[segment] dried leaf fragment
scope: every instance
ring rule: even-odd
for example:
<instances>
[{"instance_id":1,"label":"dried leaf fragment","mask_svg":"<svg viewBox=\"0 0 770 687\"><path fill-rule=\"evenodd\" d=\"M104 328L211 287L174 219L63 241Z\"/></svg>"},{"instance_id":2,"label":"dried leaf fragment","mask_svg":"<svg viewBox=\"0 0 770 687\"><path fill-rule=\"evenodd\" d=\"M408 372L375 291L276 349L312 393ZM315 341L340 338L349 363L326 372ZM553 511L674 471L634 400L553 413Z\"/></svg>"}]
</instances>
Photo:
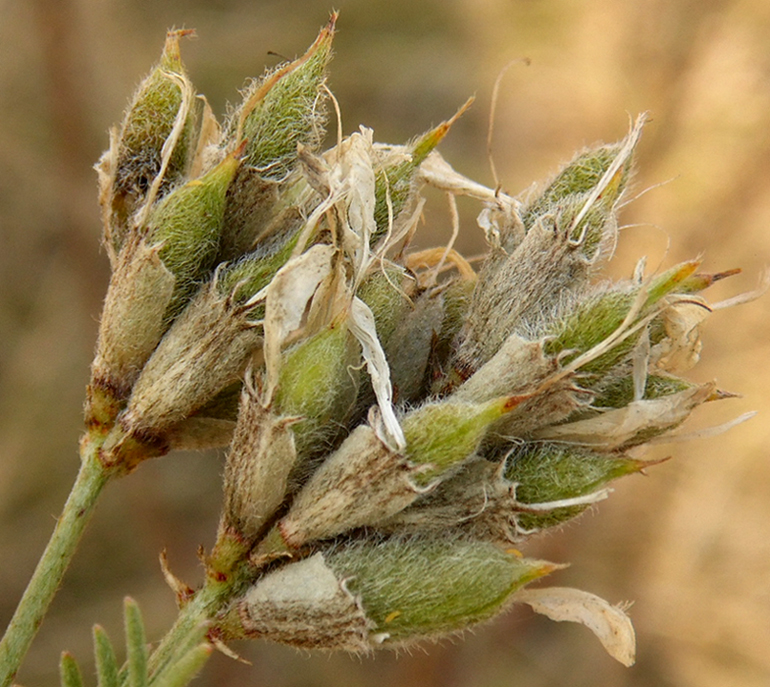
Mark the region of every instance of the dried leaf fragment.
<instances>
[{"instance_id":1,"label":"dried leaf fragment","mask_svg":"<svg viewBox=\"0 0 770 687\"><path fill-rule=\"evenodd\" d=\"M567 621L581 623L590 629L599 639L609 654L628 668L635 663L635 635L632 623L624 611L593 594L578 589L559 587L540 589L525 589L516 593L512 601L529 604L534 611L556 621Z\"/></svg>"}]
</instances>

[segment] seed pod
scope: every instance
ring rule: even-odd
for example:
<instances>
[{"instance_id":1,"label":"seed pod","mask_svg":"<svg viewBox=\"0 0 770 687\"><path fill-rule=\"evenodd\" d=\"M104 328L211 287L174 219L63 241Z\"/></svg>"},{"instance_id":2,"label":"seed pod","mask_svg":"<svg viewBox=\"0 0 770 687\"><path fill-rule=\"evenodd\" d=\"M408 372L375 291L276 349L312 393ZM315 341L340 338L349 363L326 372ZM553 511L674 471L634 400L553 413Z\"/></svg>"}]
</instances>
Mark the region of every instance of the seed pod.
<instances>
[{"instance_id":1,"label":"seed pod","mask_svg":"<svg viewBox=\"0 0 770 687\"><path fill-rule=\"evenodd\" d=\"M324 554L327 564L359 600L361 608L373 627L369 635L370 641L387 646L403 644L453 633L490 618L503 610L512 593L530 582L551 572L559 566L543 561L527 559L489 543L472 541L420 538L401 539L394 538L377 543L367 541L337 547Z\"/></svg>"},{"instance_id":2,"label":"seed pod","mask_svg":"<svg viewBox=\"0 0 770 687\"><path fill-rule=\"evenodd\" d=\"M225 190L238 164L236 156L230 156L200 180L189 182L162 200L150 217L147 239L134 236L125 244L114 267L101 319L97 352L92 368L92 388L104 390L120 402L124 401L143 367L176 314L196 289L199 281L210 268L217 247L221 223ZM89 409L88 415L93 417L94 411Z\"/></svg>"},{"instance_id":3,"label":"seed pod","mask_svg":"<svg viewBox=\"0 0 770 687\"><path fill-rule=\"evenodd\" d=\"M504 478L516 485L513 491L516 500L507 504L518 528L525 530L537 530L558 525L578 515L588 507L590 503L557 506L558 503L594 493L609 482L626 475L641 471L645 465L644 461L634 460L620 455L600 453L572 446L544 443L525 443L515 448L505 462ZM534 504L539 511L526 512L526 504Z\"/></svg>"},{"instance_id":4,"label":"seed pod","mask_svg":"<svg viewBox=\"0 0 770 687\"><path fill-rule=\"evenodd\" d=\"M226 637L260 637L303 648L324 649L343 649L357 654L380 646L397 647L458 632L490 618L504 610L514 591L560 567L547 562L527 559L488 543L459 540L415 538L405 539L394 538L379 542L367 541L335 545L304 560L287 564L258 581L231 609L220 623Z\"/></svg>"},{"instance_id":5,"label":"seed pod","mask_svg":"<svg viewBox=\"0 0 770 687\"><path fill-rule=\"evenodd\" d=\"M375 321L377 334L383 347L387 347L392 338L397 327L408 307L407 297L412 295L414 281L406 278L402 269L393 268L386 271L376 271L367 277L358 290L357 295L371 310Z\"/></svg>"},{"instance_id":6,"label":"seed pod","mask_svg":"<svg viewBox=\"0 0 770 687\"><path fill-rule=\"evenodd\" d=\"M411 307L407 307L401 314L392 334L383 346L390 368L391 379L396 397L401 402L409 403L424 397L427 384L427 370L434 343L441 329L444 316L444 306L443 297L439 292L427 291L418 298Z\"/></svg>"},{"instance_id":7,"label":"seed pod","mask_svg":"<svg viewBox=\"0 0 770 687\"><path fill-rule=\"evenodd\" d=\"M298 147L316 149L324 133L323 87L330 58L336 15L328 23L314 43L303 56L254 81L245 91L242 104L236 109L226 127L227 144L233 147L245 142L244 160L228 193L221 260L231 260L255 249L260 238L275 231L275 224L285 225L290 215L300 224L304 202L297 195L314 196L303 177L298 172Z\"/></svg>"},{"instance_id":8,"label":"seed pod","mask_svg":"<svg viewBox=\"0 0 770 687\"><path fill-rule=\"evenodd\" d=\"M635 400L634 380L631 374L619 377L612 377L609 381L597 386L597 393L591 405L597 408L622 408ZM687 380L669 375L647 375L641 399L655 399L690 389L695 385Z\"/></svg>"},{"instance_id":9,"label":"seed pod","mask_svg":"<svg viewBox=\"0 0 770 687\"><path fill-rule=\"evenodd\" d=\"M518 234L514 245L493 250L478 278L462 339L454 364L462 377L467 377L493 356L512 333L526 335L547 325L555 312L567 301L585 289L591 276L601 263L601 259L615 243L617 234L616 205L624 187L630 156L642 126L640 121L626 140L621 144L590 151L565 170L539 200L534 202L524 221L526 233L519 243ZM617 167L613 177L606 178Z\"/></svg>"},{"instance_id":10,"label":"seed pod","mask_svg":"<svg viewBox=\"0 0 770 687\"><path fill-rule=\"evenodd\" d=\"M571 305L565 318L552 323L554 337L546 342L545 351L551 355L557 355L564 351L569 351L563 362L574 358L604 341L621 326L638 297L639 289L620 284L613 288L596 292ZM675 266L653 279L646 288L644 303L639 306L639 320L665 297L670 294L697 269L699 261L689 261ZM638 335L628 337L600 356L584 365L581 370L585 372L604 374L628 355L638 339Z\"/></svg>"},{"instance_id":11,"label":"seed pod","mask_svg":"<svg viewBox=\"0 0 770 687\"><path fill-rule=\"evenodd\" d=\"M507 394L511 395L525 391L557 369L555 360L545 354L543 342L527 340L513 333L505 342L491 359L483 365L452 394L451 398L458 401L481 403L488 401L493 398Z\"/></svg>"},{"instance_id":12,"label":"seed pod","mask_svg":"<svg viewBox=\"0 0 770 687\"><path fill-rule=\"evenodd\" d=\"M336 451L326 459L297 494L287 514L278 524L273 536L265 537L269 551L281 549L297 549L307 543L332 537L354 528L374 524L391 516L412 503L417 496L417 489L410 479L416 471L403 456L388 448L371 427L365 424L354 429Z\"/></svg>"},{"instance_id":13,"label":"seed pod","mask_svg":"<svg viewBox=\"0 0 770 687\"><path fill-rule=\"evenodd\" d=\"M127 397L143 366L162 337L167 325L165 316L174 291L175 278L159 257L159 247L150 245L133 236L121 251L111 278L100 322L97 352L92 364L91 383L92 392L87 415L89 419L101 414L101 424L110 425ZM105 413L98 413L95 402L97 397L113 399Z\"/></svg>"},{"instance_id":14,"label":"seed pod","mask_svg":"<svg viewBox=\"0 0 770 687\"><path fill-rule=\"evenodd\" d=\"M242 165L228 190L221 242L217 262L232 261L252 252L272 253L293 239L305 224L307 217L319 202L319 197L300 172L294 172L282 182L261 178L258 172L252 168Z\"/></svg>"},{"instance_id":15,"label":"seed pod","mask_svg":"<svg viewBox=\"0 0 770 687\"><path fill-rule=\"evenodd\" d=\"M154 208L147 221L150 242L160 246L159 257L175 277L175 288L173 300L169 305L169 314L172 318L193 294L202 278L210 272L219 247L226 193L240 163L237 151L227 157L216 167L199 179L191 181L168 195Z\"/></svg>"},{"instance_id":16,"label":"seed pod","mask_svg":"<svg viewBox=\"0 0 770 687\"><path fill-rule=\"evenodd\" d=\"M345 318L339 318L320 332L297 344L285 353L274 401L275 410L283 415L296 417L300 420L292 427L299 455L306 459L311 455L328 451L329 442L343 427L343 421L352 409L357 393L357 378L350 372L361 365L360 346L350 333Z\"/></svg>"},{"instance_id":17,"label":"seed pod","mask_svg":"<svg viewBox=\"0 0 770 687\"><path fill-rule=\"evenodd\" d=\"M412 143L406 146L406 150L396 150L380 149L379 169L375 182L375 205L374 214L376 229L371 238L371 246L388 232L391 220L395 222L401 213L407 209L412 199L416 196L416 176L420 165L446 135L454 122L469 106L470 100L454 117L419 137Z\"/></svg>"},{"instance_id":18,"label":"seed pod","mask_svg":"<svg viewBox=\"0 0 770 687\"><path fill-rule=\"evenodd\" d=\"M420 484L426 484L473 454L479 445L490 425L515 407L521 400L515 397L497 398L482 404L461 403L449 401L428 404L409 413L402 422L407 443L405 456L413 463L426 466L416 479Z\"/></svg>"},{"instance_id":19,"label":"seed pod","mask_svg":"<svg viewBox=\"0 0 770 687\"><path fill-rule=\"evenodd\" d=\"M364 615L359 603L325 561L321 552L309 558L283 566L263 577L232 605L224 617L216 621L225 639L248 637L265 639L305 649L343 650L355 653L363 653L371 650L369 635L371 623Z\"/></svg>"},{"instance_id":20,"label":"seed pod","mask_svg":"<svg viewBox=\"0 0 770 687\"><path fill-rule=\"evenodd\" d=\"M527 205L522 214L525 230L531 229L537 218L549 212L569 196L583 196L595 188L621 151L622 142L609 145L603 145L580 153L558 173L541 194ZM612 186L610 195L617 199L627 185L632 166L630 155L622 166ZM508 246L503 246L506 250L510 250Z\"/></svg>"},{"instance_id":21,"label":"seed pod","mask_svg":"<svg viewBox=\"0 0 770 687\"><path fill-rule=\"evenodd\" d=\"M486 265L479 275L454 365L466 376L491 359L512 333L526 334L551 317L554 310L572 293L584 288L593 267L583 254L572 245L563 220L573 217L564 210L557 210L556 214L542 219L527 234L511 255L503 261L496 260Z\"/></svg>"},{"instance_id":22,"label":"seed pod","mask_svg":"<svg viewBox=\"0 0 770 687\"><path fill-rule=\"evenodd\" d=\"M708 401L725 397L716 390L715 384L694 385L686 390L653 399L635 401L622 408L610 410L593 417L542 428L532 433L533 438L572 443L602 451L611 451L627 449L647 442L653 438L680 425L696 407Z\"/></svg>"},{"instance_id":23,"label":"seed pod","mask_svg":"<svg viewBox=\"0 0 770 687\"><path fill-rule=\"evenodd\" d=\"M490 536L488 531L478 531L474 526L492 504L501 470L500 465L483 457L475 456L463 462L459 467L427 493L423 494L410 506L377 525L377 531L389 534L408 535L440 531L442 536L452 532L473 532L472 538L491 541L507 541L508 537L495 534Z\"/></svg>"},{"instance_id":24,"label":"seed pod","mask_svg":"<svg viewBox=\"0 0 770 687\"><path fill-rule=\"evenodd\" d=\"M229 127L235 127L238 140L247 140L244 158L245 166L254 168L265 178L282 179L296 163L298 145L315 149L322 136L323 113L318 104L331 54L331 46L334 35L336 19L335 13L308 50L302 57L278 69L252 85L244 95L244 102L234 114Z\"/></svg>"},{"instance_id":25,"label":"seed pod","mask_svg":"<svg viewBox=\"0 0 770 687\"><path fill-rule=\"evenodd\" d=\"M111 256L116 256L131 229L133 215L147 201L150 190L155 186L157 195L161 196L187 175L197 149L202 103L194 97L194 92L181 61L179 50L179 39L193 32L183 30L168 32L160 62L141 84L126 113L120 129L111 131L111 148L105 153L97 166L100 184L100 200L104 225L104 239Z\"/></svg>"},{"instance_id":26,"label":"seed pod","mask_svg":"<svg viewBox=\"0 0 770 687\"><path fill-rule=\"evenodd\" d=\"M504 398L477 405L445 402L427 405L407 415L402 424L407 442L405 456L391 449L379 437L376 431L367 425L358 426L333 454L328 457L298 493L288 513L278 524L281 538L290 549L296 549L309 542L332 537L357 527L374 526L388 519L414 502L430 482L446 474L475 451L489 424L515 406L516 399Z\"/></svg>"},{"instance_id":27,"label":"seed pod","mask_svg":"<svg viewBox=\"0 0 770 687\"><path fill-rule=\"evenodd\" d=\"M128 436L162 453L169 449L167 432L173 433L173 428L208 403L221 391L240 378L251 355L261 339L261 331L250 322L248 309L219 294L215 283L203 288L174 323L151 356L135 383L126 411L120 417L120 424L105 444L105 452L113 452L118 458L126 452L122 446Z\"/></svg>"},{"instance_id":28,"label":"seed pod","mask_svg":"<svg viewBox=\"0 0 770 687\"><path fill-rule=\"evenodd\" d=\"M441 326L435 341L431 365L435 378L439 379L442 374L446 372L453 345L465 322L470 305L476 280L463 278L450 282L442 293L444 315ZM436 382L434 388L440 388L441 382Z\"/></svg>"},{"instance_id":29,"label":"seed pod","mask_svg":"<svg viewBox=\"0 0 770 687\"><path fill-rule=\"evenodd\" d=\"M221 527L234 530L244 542L254 541L262 528L286 497L289 476L295 464L296 453L291 425L296 422L296 418L283 418L262 407L257 389L252 380L247 380L242 393L238 420L225 467L224 492L224 502Z\"/></svg>"}]
</instances>

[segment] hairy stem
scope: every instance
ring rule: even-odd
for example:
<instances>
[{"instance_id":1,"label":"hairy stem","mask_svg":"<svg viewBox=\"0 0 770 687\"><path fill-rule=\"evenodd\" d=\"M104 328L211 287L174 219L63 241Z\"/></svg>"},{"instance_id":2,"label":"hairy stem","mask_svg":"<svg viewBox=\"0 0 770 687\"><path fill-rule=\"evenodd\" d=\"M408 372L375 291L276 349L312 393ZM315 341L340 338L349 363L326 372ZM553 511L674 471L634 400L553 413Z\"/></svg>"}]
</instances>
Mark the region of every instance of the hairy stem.
<instances>
[{"instance_id":1,"label":"hairy stem","mask_svg":"<svg viewBox=\"0 0 770 687\"><path fill-rule=\"evenodd\" d=\"M102 491L108 482L121 472L104 466L98 458L100 443L86 436L81 444L81 468L49 542L30 580L23 596L0 643L0 687L7 687L12 681L40 626L50 604L59 586Z\"/></svg>"},{"instance_id":2,"label":"hairy stem","mask_svg":"<svg viewBox=\"0 0 770 687\"><path fill-rule=\"evenodd\" d=\"M155 676L176 660L178 656L183 655L185 646L189 644L191 637L200 637L200 629L218 609L220 604L220 590L206 584L181 610L174 624L161 641L149 658L149 668L150 676ZM122 684L128 684L124 678Z\"/></svg>"}]
</instances>

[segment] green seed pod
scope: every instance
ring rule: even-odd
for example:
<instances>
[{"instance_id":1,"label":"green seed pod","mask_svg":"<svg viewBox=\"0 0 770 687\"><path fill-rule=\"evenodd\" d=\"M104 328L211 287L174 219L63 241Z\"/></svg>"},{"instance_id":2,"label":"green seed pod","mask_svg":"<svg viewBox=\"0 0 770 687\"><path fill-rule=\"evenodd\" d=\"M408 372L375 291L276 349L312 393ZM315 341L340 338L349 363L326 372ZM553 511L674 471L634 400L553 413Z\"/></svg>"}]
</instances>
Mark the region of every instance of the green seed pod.
<instances>
[{"instance_id":1,"label":"green seed pod","mask_svg":"<svg viewBox=\"0 0 770 687\"><path fill-rule=\"evenodd\" d=\"M97 352L92 368L91 399L87 413L90 423L96 415L103 416L99 423L108 424L115 417L111 410L99 411L94 404L105 406L104 394L120 402L125 400L143 367L158 344L173 318L190 298L209 269L217 247L222 217L224 194L238 164L236 156L229 156L222 163L199 180L190 182L166 196L154 210L149 220L148 239L133 236L124 246L115 263L101 319Z\"/></svg>"},{"instance_id":2,"label":"green seed pod","mask_svg":"<svg viewBox=\"0 0 770 687\"><path fill-rule=\"evenodd\" d=\"M375 321L378 338L384 347L390 342L398 324L408 307L407 295L411 295L413 280L407 282L403 271L399 268L394 268L384 271L376 271L367 277L358 290L357 295L371 310Z\"/></svg>"},{"instance_id":3,"label":"green seed pod","mask_svg":"<svg viewBox=\"0 0 770 687\"><path fill-rule=\"evenodd\" d=\"M105 242L112 255L117 255L131 229L133 215L146 201L153 185L157 185L156 194L160 197L186 176L197 150L202 102L196 98L180 58L179 39L193 32L183 30L168 32L160 62L141 84L126 113L120 129L112 132L110 150L105 153L97 167L100 178L100 196L105 232Z\"/></svg>"},{"instance_id":4,"label":"green seed pod","mask_svg":"<svg viewBox=\"0 0 770 687\"><path fill-rule=\"evenodd\" d=\"M316 40L302 57L274 71L252 85L244 95L244 102L234 114L230 124L231 134L236 134L238 142L247 140L244 161L245 167L255 168L263 178L279 180L285 177L296 165L298 145L315 148L323 135L323 113L318 104L326 74L326 68L331 57L331 46L334 35L336 19L335 13L329 23L319 34Z\"/></svg>"},{"instance_id":5,"label":"green seed pod","mask_svg":"<svg viewBox=\"0 0 770 687\"><path fill-rule=\"evenodd\" d=\"M409 205L410 200L416 196L415 178L419 166L447 134L452 124L467 107L469 102L450 120L443 123L419 137L412 143L406 146L406 154L381 151L380 167L375 179L375 205L374 214L376 229L370 240L372 245L388 232L391 218L394 223L399 216Z\"/></svg>"},{"instance_id":6,"label":"green seed pod","mask_svg":"<svg viewBox=\"0 0 770 687\"><path fill-rule=\"evenodd\" d=\"M557 355L564 351L570 351L569 360L599 344L616 331L624 321L636 297L635 291L621 288L601 292L590 297L576 305L565 321L555 323L561 328L555 337L546 341L545 352L550 355ZM583 369L588 372L598 372L605 371L619 362L633 347L633 341L626 339L623 343L594 361L587 364Z\"/></svg>"},{"instance_id":7,"label":"green seed pod","mask_svg":"<svg viewBox=\"0 0 770 687\"><path fill-rule=\"evenodd\" d=\"M558 566L542 561L522 558L515 552L504 550L492 544L473 541L419 538L402 539L394 538L379 543L365 542L339 546L324 554L327 564L340 580L347 580L346 586L359 599L362 610L373 626L369 636L373 644L396 645L437 637L460 631L492 617L502 611L513 593L528 583L553 571Z\"/></svg>"},{"instance_id":8,"label":"green seed pod","mask_svg":"<svg viewBox=\"0 0 770 687\"><path fill-rule=\"evenodd\" d=\"M514 408L520 400L514 397L505 397L479 404L461 403L450 401L428 404L409 413L402 422L407 443L405 455L413 463L428 466L427 470L420 473L418 482L426 484L473 454L476 450L490 425Z\"/></svg>"},{"instance_id":9,"label":"green seed pod","mask_svg":"<svg viewBox=\"0 0 770 687\"><path fill-rule=\"evenodd\" d=\"M516 485L514 491L517 504L510 504L514 510L521 504L522 510L526 511L526 504L550 504L592 494L611 481L626 475L641 471L646 466L644 462L616 455L600 453L572 446L544 443L528 443L517 446L507 459L504 474L505 478ZM515 516L518 527L526 531L551 527L563 523L584 511L590 504L555 507L539 512L520 512Z\"/></svg>"},{"instance_id":10,"label":"green seed pod","mask_svg":"<svg viewBox=\"0 0 770 687\"><path fill-rule=\"evenodd\" d=\"M168 195L153 209L147 221L149 240L159 247L159 257L174 276L176 281L173 300L169 305L169 315L175 315L194 293L199 283L210 271L218 251L225 204L225 195L239 165L237 150L200 179L191 181Z\"/></svg>"},{"instance_id":11,"label":"green seed pod","mask_svg":"<svg viewBox=\"0 0 770 687\"><path fill-rule=\"evenodd\" d=\"M460 332L467 317L467 313L470 307L473 290L475 286L475 279L460 278L453 281L442 291L444 308L444 315L441 330L438 334L437 340L435 345L437 362L442 362L447 359L452 344Z\"/></svg>"},{"instance_id":12,"label":"green seed pod","mask_svg":"<svg viewBox=\"0 0 770 687\"><path fill-rule=\"evenodd\" d=\"M552 356L565 351L571 352L564 360L568 361L589 350L606 339L618 329L626 318L639 293L638 287L630 289L620 285L615 288L592 294L580 302L572 305L566 318L553 324L555 331L553 337L546 342L545 351ZM675 292L678 286L693 274L699 263L692 260L673 267L651 281L646 288L646 300L640 308L639 318L644 316L667 295ZM626 357L638 340L638 335L628 337L602 355L583 366L581 371L595 373L605 373Z\"/></svg>"},{"instance_id":13,"label":"green seed pod","mask_svg":"<svg viewBox=\"0 0 770 687\"><path fill-rule=\"evenodd\" d=\"M410 298L414 293L415 281L400 268L392 267L382 271L378 270L369 275L359 287L357 295L370 309L374 318L376 332L390 366L392 360L387 353L392 344L396 348L399 342L394 336L396 330L406 313L410 311ZM362 369L359 374L359 394L354 415L364 417L369 408L376 403L376 399L370 376ZM395 387L396 383L393 379L393 370L391 366L391 384ZM395 394L399 398L399 392L396 388Z\"/></svg>"},{"instance_id":14,"label":"green seed pod","mask_svg":"<svg viewBox=\"0 0 770 687\"><path fill-rule=\"evenodd\" d=\"M235 260L246 254L256 251L265 253L273 252L296 236L319 200L317 195L300 172L293 172L286 180L279 182L262 178L256 170L242 165L228 190L220 249L216 262Z\"/></svg>"},{"instance_id":15,"label":"green seed pod","mask_svg":"<svg viewBox=\"0 0 770 687\"><path fill-rule=\"evenodd\" d=\"M612 377L609 381L605 381L596 389L597 393L592 403L592 407L603 408L621 408L634 401L635 387L631 373L621 377ZM655 399L692 388L695 384L687 380L669 375L647 375L645 382L645 386L642 399Z\"/></svg>"},{"instance_id":16,"label":"green seed pod","mask_svg":"<svg viewBox=\"0 0 770 687\"><path fill-rule=\"evenodd\" d=\"M220 261L231 260L255 249L259 241L277 232L286 232L287 225L297 229L302 223L307 205L315 195L299 171L299 148L315 150L323 136L324 112L322 107L326 69L332 53L331 49L336 18L336 13L304 56L255 81L245 92L243 102L233 114L227 126L228 145L245 144L244 160L228 193Z\"/></svg>"},{"instance_id":17,"label":"green seed pod","mask_svg":"<svg viewBox=\"0 0 770 687\"><path fill-rule=\"evenodd\" d=\"M357 377L350 371L359 367L361 363L360 347L350 332L344 319L338 319L322 331L297 344L285 353L274 400L274 407L281 415L298 417L299 421L292 427L299 456L304 457L328 450L329 443L342 429L344 420L349 413L355 401L357 390Z\"/></svg>"},{"instance_id":18,"label":"green seed pod","mask_svg":"<svg viewBox=\"0 0 770 687\"><path fill-rule=\"evenodd\" d=\"M550 211L570 196L583 196L595 188L621 151L622 143L608 144L582 152L563 168L539 196L528 204L521 216L526 230L531 229L537 218ZM625 189L631 172L632 164L630 155L619 171L610 188L610 196L613 203Z\"/></svg>"},{"instance_id":19,"label":"green seed pod","mask_svg":"<svg viewBox=\"0 0 770 687\"><path fill-rule=\"evenodd\" d=\"M442 294L436 291L425 291L413 304L402 312L392 334L383 346L390 368L391 380L396 398L401 402L409 403L424 397L428 381L427 377L428 365L435 341L442 328L444 316L444 306Z\"/></svg>"},{"instance_id":20,"label":"green seed pod","mask_svg":"<svg viewBox=\"0 0 770 687\"><path fill-rule=\"evenodd\" d=\"M232 299L237 305L244 305L253 297L269 284L277 272L289 259L296 244L296 234L281 246L269 248L263 247L243 256L239 259L218 269L215 280L217 290L220 295ZM263 316L264 310L263 306L257 306L251 314L251 319L258 320Z\"/></svg>"}]
</instances>

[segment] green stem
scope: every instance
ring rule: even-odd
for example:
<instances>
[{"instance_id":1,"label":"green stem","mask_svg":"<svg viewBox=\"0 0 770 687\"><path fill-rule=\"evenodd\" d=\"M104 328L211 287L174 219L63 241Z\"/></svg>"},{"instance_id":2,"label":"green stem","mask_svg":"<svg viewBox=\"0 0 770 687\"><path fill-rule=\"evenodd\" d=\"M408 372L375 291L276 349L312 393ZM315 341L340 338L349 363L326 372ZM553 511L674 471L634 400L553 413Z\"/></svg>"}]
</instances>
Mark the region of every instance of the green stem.
<instances>
[{"instance_id":1,"label":"green stem","mask_svg":"<svg viewBox=\"0 0 770 687\"><path fill-rule=\"evenodd\" d=\"M205 585L181 610L174 624L151 655L149 659L149 670L150 676L155 676L165 668L177 656L184 645L188 643L191 634L199 633L201 625L208 622L220 607L222 602L222 589L215 585Z\"/></svg>"},{"instance_id":2,"label":"green stem","mask_svg":"<svg viewBox=\"0 0 770 687\"><path fill-rule=\"evenodd\" d=\"M104 467L98 457L100 442L85 438L81 445L81 468L49 542L30 580L23 596L0 644L0 687L7 687L12 682L60 584L103 488L119 472Z\"/></svg>"},{"instance_id":3,"label":"green stem","mask_svg":"<svg viewBox=\"0 0 770 687\"><path fill-rule=\"evenodd\" d=\"M205 628L222 610L231 599L241 593L258 570L248 559L249 546L236 536L232 536L226 530L219 533L217 542L207 562L206 582L181 609L174 624L151 654L148 663L151 682L163 672L167 673L188 655L190 649L204 639ZM121 676L121 687L128 685L128 674L124 671Z\"/></svg>"}]
</instances>

